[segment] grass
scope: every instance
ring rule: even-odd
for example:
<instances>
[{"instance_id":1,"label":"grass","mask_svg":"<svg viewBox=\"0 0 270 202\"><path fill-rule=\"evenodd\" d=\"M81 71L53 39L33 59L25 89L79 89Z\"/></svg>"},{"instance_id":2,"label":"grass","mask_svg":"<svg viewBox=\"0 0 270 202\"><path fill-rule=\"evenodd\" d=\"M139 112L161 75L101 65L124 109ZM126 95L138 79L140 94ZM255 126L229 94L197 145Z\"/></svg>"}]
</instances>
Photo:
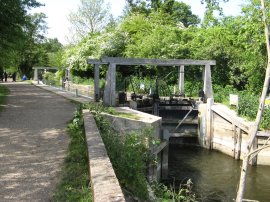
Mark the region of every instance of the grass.
<instances>
[{"instance_id":1,"label":"grass","mask_svg":"<svg viewBox=\"0 0 270 202\"><path fill-rule=\"evenodd\" d=\"M6 98L9 93L9 91L7 87L3 85L0 85L0 110L3 106L4 103L5 105Z\"/></svg>"},{"instance_id":2,"label":"grass","mask_svg":"<svg viewBox=\"0 0 270 202\"><path fill-rule=\"evenodd\" d=\"M62 171L62 178L60 182L57 187L56 191L54 194L53 201L59 201L72 202L76 201L85 202L92 202L92 194L90 188L89 174L88 163L88 156L84 130L82 117L81 110L76 112L72 121L68 126L68 130L70 137L70 142L68 150L68 154L65 160L64 167Z\"/></svg>"},{"instance_id":3,"label":"grass","mask_svg":"<svg viewBox=\"0 0 270 202\"><path fill-rule=\"evenodd\" d=\"M140 120L140 116L139 116L136 114L128 112L117 112L114 108L110 107L106 110L105 114L106 113L117 116L130 119L139 120Z\"/></svg>"}]
</instances>

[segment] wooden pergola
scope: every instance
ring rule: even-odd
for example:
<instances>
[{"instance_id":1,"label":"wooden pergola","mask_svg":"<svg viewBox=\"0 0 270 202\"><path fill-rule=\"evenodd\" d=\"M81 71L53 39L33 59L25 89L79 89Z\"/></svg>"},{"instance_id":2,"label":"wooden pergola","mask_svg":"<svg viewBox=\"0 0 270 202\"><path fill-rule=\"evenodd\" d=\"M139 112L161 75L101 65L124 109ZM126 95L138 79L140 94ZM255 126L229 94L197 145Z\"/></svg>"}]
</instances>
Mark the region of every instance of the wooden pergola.
<instances>
[{"instance_id":1,"label":"wooden pergola","mask_svg":"<svg viewBox=\"0 0 270 202\"><path fill-rule=\"evenodd\" d=\"M95 96L97 101L100 97L99 90L99 69L100 65L104 64L108 65L108 69L106 77L106 83L104 91L104 95L103 100L105 105L110 106L115 106L116 104L115 98L116 88L116 65L126 66L149 65L167 67L172 67L179 66L179 78L178 82L180 94L184 92L184 72L185 66L196 65L204 66L203 79L204 84L203 86L203 90L205 94L205 98L212 98L213 96L212 84L211 75L211 65L216 65L216 60L201 60L179 59L157 59L135 58L108 57L105 57L99 60L95 59L88 59L88 64L95 64Z\"/></svg>"}]
</instances>

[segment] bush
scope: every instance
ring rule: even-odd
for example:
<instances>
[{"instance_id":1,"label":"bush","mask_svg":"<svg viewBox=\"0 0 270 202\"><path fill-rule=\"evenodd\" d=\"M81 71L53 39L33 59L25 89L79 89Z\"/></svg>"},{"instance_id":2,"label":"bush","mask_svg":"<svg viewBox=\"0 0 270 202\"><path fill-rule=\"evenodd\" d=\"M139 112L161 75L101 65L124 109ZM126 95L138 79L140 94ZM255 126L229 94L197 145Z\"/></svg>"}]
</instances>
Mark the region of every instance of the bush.
<instances>
[{"instance_id":1,"label":"bush","mask_svg":"<svg viewBox=\"0 0 270 202\"><path fill-rule=\"evenodd\" d=\"M57 81L56 79L56 75L54 73L50 72L46 72L46 74L45 72L43 77L44 79L46 84L49 85L59 85L60 81Z\"/></svg>"},{"instance_id":2,"label":"bush","mask_svg":"<svg viewBox=\"0 0 270 202\"><path fill-rule=\"evenodd\" d=\"M153 184L152 187L157 198L157 201L163 202L167 201L183 202L197 202L196 197L192 190L193 183L190 179L188 180L187 180L186 184L181 184L178 189L174 185L169 188L166 185L158 183Z\"/></svg>"},{"instance_id":3,"label":"bush","mask_svg":"<svg viewBox=\"0 0 270 202\"><path fill-rule=\"evenodd\" d=\"M72 82L75 84L89 85L93 85L94 84L94 80L91 78L84 78L77 76L73 76L72 78Z\"/></svg>"}]
</instances>

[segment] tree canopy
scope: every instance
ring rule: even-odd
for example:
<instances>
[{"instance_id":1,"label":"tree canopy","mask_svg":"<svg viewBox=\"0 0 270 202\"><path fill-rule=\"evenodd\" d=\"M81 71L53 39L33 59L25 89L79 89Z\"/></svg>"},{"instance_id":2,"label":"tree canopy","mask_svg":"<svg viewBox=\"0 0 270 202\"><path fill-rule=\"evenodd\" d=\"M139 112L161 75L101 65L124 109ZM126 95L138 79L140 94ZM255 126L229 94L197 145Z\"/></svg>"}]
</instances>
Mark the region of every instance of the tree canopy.
<instances>
[{"instance_id":1,"label":"tree canopy","mask_svg":"<svg viewBox=\"0 0 270 202\"><path fill-rule=\"evenodd\" d=\"M117 20L112 19L108 21L110 14L107 6L103 7L105 1L87 0L82 0L82 4L78 11L72 14L84 19L83 24L91 29L82 28L82 37L77 42L64 47L55 39L46 39L44 35L46 31L46 16L42 14L28 15L27 9L42 5L34 0L19 0L5 1L1 0L0 15L0 26L1 30L0 37L0 68L9 67L17 68L23 73L31 74L32 65L67 66L76 71L92 71L93 67L86 63L87 57L98 58L108 56L158 58L199 59L213 59L217 61L217 65L213 69L213 83L223 86L230 85L238 89L248 89L258 93L262 84L266 62L266 49L264 41L263 25L260 12L259 0L247 0L247 4L242 7L242 14L238 16L215 16L214 11L223 12L219 4L228 0L201 0L206 9L205 19L200 23L200 19L192 13L190 6L182 2L174 0L126 0L128 12ZM199 78L195 70L189 76ZM96 3L96 7L89 9L90 3ZM265 5L268 9L270 4L268 0ZM173 75L171 81L175 80ZM162 70L159 74L163 74Z\"/></svg>"}]
</instances>

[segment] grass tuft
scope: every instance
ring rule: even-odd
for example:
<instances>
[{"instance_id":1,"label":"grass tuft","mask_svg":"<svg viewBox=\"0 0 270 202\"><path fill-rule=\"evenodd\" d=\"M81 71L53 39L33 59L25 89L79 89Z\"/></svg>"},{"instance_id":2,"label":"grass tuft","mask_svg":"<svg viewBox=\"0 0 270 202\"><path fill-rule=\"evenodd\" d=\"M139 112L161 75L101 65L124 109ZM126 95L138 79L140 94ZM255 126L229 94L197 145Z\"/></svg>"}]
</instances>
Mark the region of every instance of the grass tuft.
<instances>
[{"instance_id":1,"label":"grass tuft","mask_svg":"<svg viewBox=\"0 0 270 202\"><path fill-rule=\"evenodd\" d=\"M84 130L81 110L78 110L75 114L73 120L68 126L68 131L71 139L69 145L68 154L65 160L64 167L62 171L62 177L61 181L58 186L53 198L53 201L59 201L72 202L76 201L85 202L92 202L92 195L90 187L89 175L88 162L88 156Z\"/></svg>"}]
</instances>

